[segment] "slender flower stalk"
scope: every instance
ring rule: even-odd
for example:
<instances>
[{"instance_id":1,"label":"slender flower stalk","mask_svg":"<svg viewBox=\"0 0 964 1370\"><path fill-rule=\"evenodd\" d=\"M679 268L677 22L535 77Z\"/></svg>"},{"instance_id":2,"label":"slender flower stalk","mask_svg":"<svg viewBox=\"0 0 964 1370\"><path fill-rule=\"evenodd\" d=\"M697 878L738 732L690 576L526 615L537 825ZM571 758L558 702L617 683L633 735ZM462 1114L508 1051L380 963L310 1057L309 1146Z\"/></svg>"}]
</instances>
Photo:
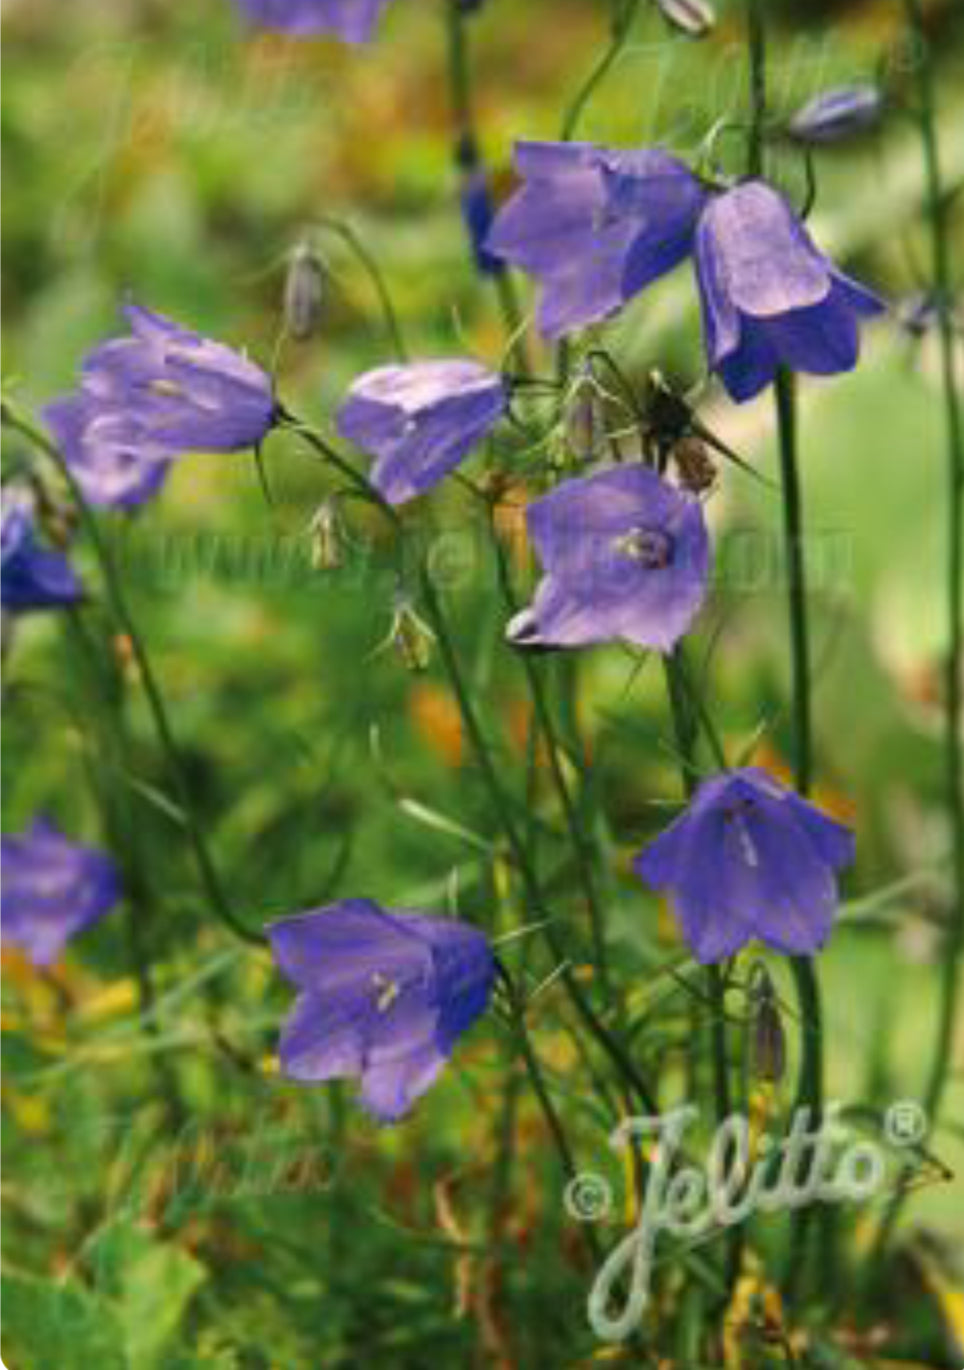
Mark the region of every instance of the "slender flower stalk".
<instances>
[{"instance_id":1,"label":"slender flower stalk","mask_svg":"<svg viewBox=\"0 0 964 1370\"><path fill-rule=\"evenodd\" d=\"M442 0L446 8L447 32L447 68L456 140L457 159L466 177L486 175L481 162L473 96L468 37L468 27L472 16L459 0ZM498 268L487 273L493 282L507 337L507 343L513 365L521 376L531 375L530 362L523 338L524 322L511 272L500 263Z\"/></svg>"},{"instance_id":2,"label":"slender flower stalk","mask_svg":"<svg viewBox=\"0 0 964 1370\"><path fill-rule=\"evenodd\" d=\"M561 1119L552 1100L539 1060L529 1034L525 1018L525 1005L516 986L504 969L500 967L500 977L505 988L509 1003L513 1033L525 1066L560 1160L562 1170L568 1182L574 1181L578 1174L575 1158ZM594 1260L599 1261L601 1253L595 1233L589 1225L584 1225L584 1237ZM508 1162L512 1152L506 1152L494 1193L499 1196L508 1179ZM498 1228L493 1224L492 1237L497 1240Z\"/></svg>"},{"instance_id":3,"label":"slender flower stalk","mask_svg":"<svg viewBox=\"0 0 964 1370\"><path fill-rule=\"evenodd\" d=\"M160 910L149 875L142 828L129 802L118 802L109 783L109 769L130 774L131 741L127 721L123 674L116 686L105 678L112 665L100 642L92 639L80 611L73 609L65 616L69 638L80 659L82 677L89 673L91 686L87 693L91 709L84 708L74 724L89 735L91 787L102 814L104 827L121 868L129 954L145 1031L156 1043L163 1033L155 1012L156 998L153 969L149 953L149 933ZM172 1126L185 1120L173 1064L162 1050L153 1054L153 1064Z\"/></svg>"},{"instance_id":4,"label":"slender flower stalk","mask_svg":"<svg viewBox=\"0 0 964 1370\"><path fill-rule=\"evenodd\" d=\"M318 220L318 226L339 236L355 257L369 278L375 292L393 351L400 362L407 361L407 353L396 309L377 260L359 235L348 223L331 216L325 216Z\"/></svg>"},{"instance_id":5,"label":"slender flower stalk","mask_svg":"<svg viewBox=\"0 0 964 1370\"><path fill-rule=\"evenodd\" d=\"M792 373L781 366L774 381L783 502L793 689L793 711L795 742L794 773L797 789L805 796L809 790L812 772L809 661L802 502L798 470L797 434ZM824 1073L821 994L814 960L798 955L790 960L802 1023L801 1063L795 1107L809 1107L811 1128L818 1131L822 1122ZM749 176L759 176L763 170L766 111L766 48L762 0L747 0L749 55L750 111L747 164ZM802 1258L812 1214L811 1208L802 1208L794 1214L786 1284L793 1293L804 1271Z\"/></svg>"},{"instance_id":6,"label":"slender flower stalk","mask_svg":"<svg viewBox=\"0 0 964 1370\"><path fill-rule=\"evenodd\" d=\"M208 902L215 916L238 937L250 943L263 944L264 937L245 926L235 914L222 885L194 809L179 749L175 740L163 696L144 643L124 596L121 579L110 546L62 454L42 431L17 412L4 399L1 419L5 425L19 432L56 464L71 491L100 568L113 615L129 642L143 685L158 737L176 787L182 816Z\"/></svg>"},{"instance_id":7,"label":"slender flower stalk","mask_svg":"<svg viewBox=\"0 0 964 1370\"><path fill-rule=\"evenodd\" d=\"M946 429L947 487L947 603L949 619L945 667L945 758L948 811L951 833L952 912L942 964L936 1043L922 1100L928 1138L937 1124L949 1075L960 988L960 970L964 946L964 684L964 422L955 374L956 341L952 311L951 248L947 200L941 172L932 59L920 0L904 0L907 18L915 39L918 125L925 173L927 218L930 236L933 294L940 302L938 324ZM872 1273L882 1260L908 1191L898 1187L881 1222Z\"/></svg>"},{"instance_id":8,"label":"slender flower stalk","mask_svg":"<svg viewBox=\"0 0 964 1370\"><path fill-rule=\"evenodd\" d=\"M699 719L691 706L692 688L683 645L678 645L673 654L665 659L664 669L680 764L681 781L687 800L692 800L696 787L695 751L700 727ZM719 964L712 964L705 968L706 991L711 1010L711 1033L714 1097L717 1120L721 1125L730 1115L732 1104L730 1086L725 1011L725 984ZM731 1228L728 1236L725 1279L727 1292L732 1291L739 1276L743 1242L742 1226L736 1225ZM713 734L713 748L718 745Z\"/></svg>"},{"instance_id":9,"label":"slender flower stalk","mask_svg":"<svg viewBox=\"0 0 964 1370\"><path fill-rule=\"evenodd\" d=\"M593 844L582 823L560 760L560 743L537 666L528 653L522 652L522 660L538 726L546 745L552 778L563 812L577 866L578 873L590 913L595 957L603 992L608 996L609 987L604 912L595 879ZM517 613L519 606L512 587L507 558L493 523L490 510L489 528L503 599L511 616Z\"/></svg>"},{"instance_id":10,"label":"slender flower stalk","mask_svg":"<svg viewBox=\"0 0 964 1370\"><path fill-rule=\"evenodd\" d=\"M654 1096L623 1046L598 1017L569 967L566 953L549 915L541 885L511 814L509 804L470 699L455 652L450 632L431 578L423 568L422 591L432 625L437 634L441 654L453 689L465 729L523 883L528 905L535 915L545 919L543 930L551 953L560 966L560 979L583 1024L610 1058L621 1076L633 1090L647 1111L659 1112Z\"/></svg>"},{"instance_id":11,"label":"slender flower stalk","mask_svg":"<svg viewBox=\"0 0 964 1370\"><path fill-rule=\"evenodd\" d=\"M613 0L610 42L566 110L562 126L561 137L563 141L570 141L575 138L583 115L596 90L618 60L629 38L639 0Z\"/></svg>"},{"instance_id":12,"label":"slender flower stalk","mask_svg":"<svg viewBox=\"0 0 964 1370\"><path fill-rule=\"evenodd\" d=\"M932 1127L937 1119L949 1072L951 1043L959 985L958 970L964 946L964 687L961 680L964 673L964 423L955 376L955 338L952 314L951 252L947 205L941 176L932 70L929 53L917 65L919 120L926 174L934 292L942 302L939 321L946 428L947 472L947 517L949 638L945 664L945 740L948 804L951 823L955 917L950 932L948 952L943 959L944 974L937 1048L925 1097L925 1112ZM922 54L927 52L925 27L920 0L904 0Z\"/></svg>"}]
</instances>

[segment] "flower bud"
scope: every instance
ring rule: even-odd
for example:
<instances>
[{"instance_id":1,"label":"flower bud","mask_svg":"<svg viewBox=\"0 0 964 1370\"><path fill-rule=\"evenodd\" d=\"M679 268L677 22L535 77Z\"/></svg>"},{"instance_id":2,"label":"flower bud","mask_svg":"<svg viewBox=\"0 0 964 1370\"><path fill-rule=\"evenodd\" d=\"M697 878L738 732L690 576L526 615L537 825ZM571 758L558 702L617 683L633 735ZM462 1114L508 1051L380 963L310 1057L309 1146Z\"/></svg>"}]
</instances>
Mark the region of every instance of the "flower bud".
<instances>
[{"instance_id":1,"label":"flower bud","mask_svg":"<svg viewBox=\"0 0 964 1370\"><path fill-rule=\"evenodd\" d=\"M797 142L815 145L827 145L845 141L861 135L877 125L883 115L884 101L882 93L873 85L866 84L834 88L823 92L803 106L791 119L788 125L788 133Z\"/></svg>"},{"instance_id":2,"label":"flower bud","mask_svg":"<svg viewBox=\"0 0 964 1370\"><path fill-rule=\"evenodd\" d=\"M692 37L702 37L711 31L716 22L716 15L708 0L657 0L657 5L667 21L680 32Z\"/></svg>"},{"instance_id":3,"label":"flower bud","mask_svg":"<svg viewBox=\"0 0 964 1370\"><path fill-rule=\"evenodd\" d=\"M771 1083L779 1083L783 1078L786 1062L786 1044L777 997L771 978L763 965L758 962L751 977L749 993L752 1005L750 1039L750 1068L754 1078Z\"/></svg>"},{"instance_id":4,"label":"flower bud","mask_svg":"<svg viewBox=\"0 0 964 1370\"><path fill-rule=\"evenodd\" d=\"M566 401L563 420L565 444L568 450L579 460L590 461L596 456L604 437L604 427L598 392L592 377L588 375L577 381L572 388Z\"/></svg>"},{"instance_id":5,"label":"flower bud","mask_svg":"<svg viewBox=\"0 0 964 1370\"><path fill-rule=\"evenodd\" d=\"M322 263L311 245L302 241L290 255L284 290L284 318L286 331L290 337L299 342L308 340L317 330L320 321L324 296L325 277Z\"/></svg>"},{"instance_id":6,"label":"flower bud","mask_svg":"<svg viewBox=\"0 0 964 1370\"><path fill-rule=\"evenodd\" d=\"M399 653L407 669L419 673L427 670L431 657L431 649L436 636L417 613L409 596L400 590L395 597L393 620L388 640Z\"/></svg>"},{"instance_id":7,"label":"flower bud","mask_svg":"<svg viewBox=\"0 0 964 1370\"><path fill-rule=\"evenodd\" d=\"M326 499L318 508L312 518L309 528L309 533L311 540L311 563L314 569L324 571L338 569L343 564L343 529L336 499Z\"/></svg>"}]
</instances>

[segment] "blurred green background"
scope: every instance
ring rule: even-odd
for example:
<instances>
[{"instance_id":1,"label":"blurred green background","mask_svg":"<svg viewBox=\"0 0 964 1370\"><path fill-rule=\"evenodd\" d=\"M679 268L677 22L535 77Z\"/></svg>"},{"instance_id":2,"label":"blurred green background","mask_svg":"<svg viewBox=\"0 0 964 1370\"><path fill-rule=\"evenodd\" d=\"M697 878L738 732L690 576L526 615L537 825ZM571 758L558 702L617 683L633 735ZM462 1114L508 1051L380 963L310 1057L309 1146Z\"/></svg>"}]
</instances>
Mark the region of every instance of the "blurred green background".
<instances>
[{"instance_id":1,"label":"blurred green background","mask_svg":"<svg viewBox=\"0 0 964 1370\"><path fill-rule=\"evenodd\" d=\"M103 649L92 661L71 631L53 618L24 624L8 666L4 734L4 831L18 830L41 808L77 837L103 838L89 773L99 767L135 812L148 890L134 914L154 965L159 999L151 1031L140 1021L122 916L94 928L48 979L5 957L6 1362L15 1370L79 1366L260 1366L580 1363L594 1351L582 1312L585 1276L565 1258L572 1241L538 1115L523 1101L506 1264L498 1280L470 1243L483 1240L492 1148L504 1115L506 1044L497 1024L480 1027L404 1129L379 1133L334 1090L302 1091L276 1080L271 1051L289 996L262 955L239 951L205 917L181 831L159 802L166 780L141 699L95 591L88 624ZM379 259L414 353L467 351L498 364L506 346L493 292L472 273L457 209L441 1L393 3L376 42L364 50L246 34L229 0L180 5L156 0L8 0L3 9L4 384L28 410L72 385L84 351L113 329L124 292L191 327L247 349L267 366L275 358L286 255L323 214L346 219ZM189 763L193 792L234 904L252 925L352 892L401 906L456 907L498 931L511 903L488 809L437 665L414 675L389 645L395 583L368 519L353 509L346 566L329 574L312 569L307 523L332 481L284 436L264 452L270 504L250 458L198 455L181 461L160 500L111 533ZM945 622L942 420L934 339L913 340L890 317L872 327L856 374L802 387L801 424L811 567L819 798L856 825L860 849L844 920L824 958L830 1098L884 1102L919 1094L933 1041L939 929L949 905L940 746L939 669ZM885 74L895 105L879 134L819 157L814 236L848 268L896 301L922 288L927 272L918 141L900 106L908 92L899 3L773 4L771 101L787 113L823 86ZM727 468L711 508L719 539L717 585L700 627L712 710L735 754L752 743L777 768L789 755L788 680L776 494ZM612 837L611 931L628 975L646 979L677 946L656 905L629 876L628 858L678 796L660 671L612 649L580 658L578 708ZM515 137L551 137L609 33L603 0L489 0L471 26L482 150L504 195ZM586 110L581 136L693 152L715 118L744 109L740 6L721 3L717 31L701 45L673 35L645 2L624 55ZM527 712L520 666L498 646L504 619L481 529L456 487L420 508L421 528L450 572L446 592L477 701L508 772L517 771ZM390 357L372 286L337 236L315 233L329 273L322 336L277 356L279 390L294 410L324 424L355 373ZM683 384L701 380L695 290L685 269L636 301L604 334L633 376L657 366ZM959 5L929 7L941 55L942 145L947 184L964 179L964 46ZM738 412L708 390L702 417L744 456L772 475L771 410L765 398ZM575 1088L550 992L543 1040L561 1103L586 1130L586 1158L604 1165L605 1128ZM961 1180L915 1195L907 1219L964 1238ZM961 1035L936 1152L964 1170ZM124 698L137 779L110 762L108 700ZM779 148L774 172L799 193L801 157ZM561 843L550 792L536 796L550 847ZM171 1087L181 1096L186 1133L162 1109ZM23 445L4 436L4 458L16 464Z\"/></svg>"}]
</instances>

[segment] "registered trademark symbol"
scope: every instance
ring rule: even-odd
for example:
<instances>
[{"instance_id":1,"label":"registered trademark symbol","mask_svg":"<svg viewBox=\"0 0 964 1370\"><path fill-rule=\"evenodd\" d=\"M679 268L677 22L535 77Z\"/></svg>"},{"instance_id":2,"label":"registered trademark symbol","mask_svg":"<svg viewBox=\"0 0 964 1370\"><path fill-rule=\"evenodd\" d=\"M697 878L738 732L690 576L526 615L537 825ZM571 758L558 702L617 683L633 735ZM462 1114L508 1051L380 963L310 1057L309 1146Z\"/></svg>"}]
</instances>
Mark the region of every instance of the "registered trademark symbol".
<instances>
[{"instance_id":1,"label":"registered trademark symbol","mask_svg":"<svg viewBox=\"0 0 964 1370\"><path fill-rule=\"evenodd\" d=\"M895 1147L907 1147L917 1145L925 1138L927 1130L927 1119L924 1111L919 1104L911 1100L893 1102L887 1109L884 1118L884 1132L888 1141Z\"/></svg>"},{"instance_id":2,"label":"registered trademark symbol","mask_svg":"<svg viewBox=\"0 0 964 1370\"><path fill-rule=\"evenodd\" d=\"M607 1216L612 1207L613 1199L611 1186L603 1176L593 1172L583 1172L573 1177L567 1185L563 1196L566 1209L570 1216L581 1222L595 1222Z\"/></svg>"}]
</instances>

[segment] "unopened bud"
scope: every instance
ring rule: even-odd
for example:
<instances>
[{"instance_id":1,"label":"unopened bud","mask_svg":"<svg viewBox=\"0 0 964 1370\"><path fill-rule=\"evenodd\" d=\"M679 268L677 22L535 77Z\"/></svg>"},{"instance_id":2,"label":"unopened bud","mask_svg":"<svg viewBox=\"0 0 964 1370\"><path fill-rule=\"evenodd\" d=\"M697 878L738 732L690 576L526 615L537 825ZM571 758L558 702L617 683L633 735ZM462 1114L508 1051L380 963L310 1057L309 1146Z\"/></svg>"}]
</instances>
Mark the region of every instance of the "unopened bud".
<instances>
[{"instance_id":1,"label":"unopened bud","mask_svg":"<svg viewBox=\"0 0 964 1370\"><path fill-rule=\"evenodd\" d=\"M853 85L829 90L820 94L803 106L791 119L787 127L790 135L797 142L815 145L826 145L853 139L879 124L884 108L884 99L881 91L871 85Z\"/></svg>"},{"instance_id":2,"label":"unopened bud","mask_svg":"<svg viewBox=\"0 0 964 1370\"><path fill-rule=\"evenodd\" d=\"M707 0L657 0L657 5L665 18L674 28L691 37L702 37L711 31L716 23L715 11Z\"/></svg>"},{"instance_id":3,"label":"unopened bud","mask_svg":"<svg viewBox=\"0 0 964 1370\"><path fill-rule=\"evenodd\" d=\"M771 1083L779 1083L784 1076L786 1063L786 1043L778 1001L772 981L764 966L758 963L754 970L750 986L752 1009L750 1037L750 1066L754 1078Z\"/></svg>"},{"instance_id":4,"label":"unopened bud","mask_svg":"<svg viewBox=\"0 0 964 1370\"><path fill-rule=\"evenodd\" d=\"M303 242L294 249L290 256L284 290L284 318L286 331L295 341L307 341L316 331L320 322L324 295L325 277L322 263L311 245Z\"/></svg>"},{"instance_id":5,"label":"unopened bud","mask_svg":"<svg viewBox=\"0 0 964 1370\"><path fill-rule=\"evenodd\" d=\"M343 562L343 529L337 503L334 499L326 499L318 508L312 518L309 528L309 533L311 540L311 563L314 569L324 571L337 569Z\"/></svg>"},{"instance_id":6,"label":"unopened bud","mask_svg":"<svg viewBox=\"0 0 964 1370\"><path fill-rule=\"evenodd\" d=\"M564 431L566 447L576 458L586 461L591 460L596 455L603 437L603 426L598 393L590 377L574 386L566 403L564 415Z\"/></svg>"},{"instance_id":7,"label":"unopened bud","mask_svg":"<svg viewBox=\"0 0 964 1370\"><path fill-rule=\"evenodd\" d=\"M403 591L396 595L392 625L389 641L399 653L407 669L414 672L422 672L428 669L431 657L431 649L436 636L416 612L410 598Z\"/></svg>"}]
</instances>

